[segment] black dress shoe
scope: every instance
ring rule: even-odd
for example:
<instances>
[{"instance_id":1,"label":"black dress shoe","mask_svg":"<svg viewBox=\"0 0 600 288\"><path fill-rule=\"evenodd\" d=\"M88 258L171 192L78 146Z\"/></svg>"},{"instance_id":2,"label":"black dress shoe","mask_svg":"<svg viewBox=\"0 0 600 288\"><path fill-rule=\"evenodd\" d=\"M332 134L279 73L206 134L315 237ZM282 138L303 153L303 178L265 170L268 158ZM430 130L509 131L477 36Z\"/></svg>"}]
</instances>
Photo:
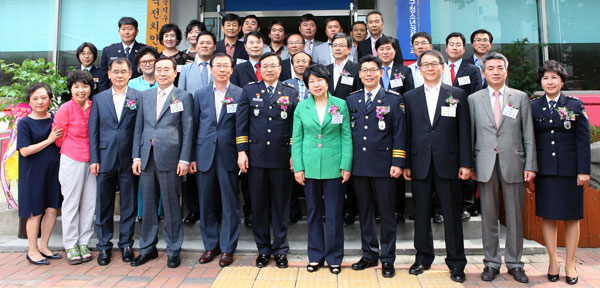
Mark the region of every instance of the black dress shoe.
<instances>
[{"instance_id":1,"label":"black dress shoe","mask_svg":"<svg viewBox=\"0 0 600 288\"><path fill-rule=\"evenodd\" d=\"M288 262L286 254L278 254L280 255L275 255L276 266L279 268L287 268L288 266Z\"/></svg>"},{"instance_id":2,"label":"black dress shoe","mask_svg":"<svg viewBox=\"0 0 600 288\"><path fill-rule=\"evenodd\" d=\"M244 217L244 225L248 227L252 227L253 225L252 216L250 215L248 215Z\"/></svg>"},{"instance_id":3,"label":"black dress shoe","mask_svg":"<svg viewBox=\"0 0 600 288\"><path fill-rule=\"evenodd\" d=\"M191 213L191 212L184 218L183 222L186 224L193 224L199 220L200 216L200 215L196 213Z\"/></svg>"},{"instance_id":4,"label":"black dress shoe","mask_svg":"<svg viewBox=\"0 0 600 288\"><path fill-rule=\"evenodd\" d=\"M355 223L356 216L352 214L348 213L346 213L343 221L345 226L346 225L351 225Z\"/></svg>"},{"instance_id":5,"label":"black dress shoe","mask_svg":"<svg viewBox=\"0 0 600 288\"><path fill-rule=\"evenodd\" d=\"M520 267L516 267L516 268L509 269L508 273L513 276L514 279L519 282L524 283L528 283L529 280L526 274L524 269Z\"/></svg>"},{"instance_id":6,"label":"black dress shoe","mask_svg":"<svg viewBox=\"0 0 600 288\"><path fill-rule=\"evenodd\" d=\"M383 262L382 265L382 276L386 278L390 278L394 276L395 274L395 269L393 263L389 262Z\"/></svg>"},{"instance_id":7,"label":"black dress shoe","mask_svg":"<svg viewBox=\"0 0 600 288\"><path fill-rule=\"evenodd\" d=\"M498 273L499 275L499 270L492 267L485 267L482 273L481 274L481 280L486 281L493 281Z\"/></svg>"},{"instance_id":8,"label":"black dress shoe","mask_svg":"<svg viewBox=\"0 0 600 288\"><path fill-rule=\"evenodd\" d=\"M297 213L293 215L290 215L290 223L297 223L301 218L302 220L302 215L301 213Z\"/></svg>"},{"instance_id":9,"label":"black dress shoe","mask_svg":"<svg viewBox=\"0 0 600 288\"><path fill-rule=\"evenodd\" d=\"M175 255L177 256L168 256L167 267L170 268L175 268L179 266L181 262L181 259L179 255Z\"/></svg>"},{"instance_id":10,"label":"black dress shoe","mask_svg":"<svg viewBox=\"0 0 600 288\"><path fill-rule=\"evenodd\" d=\"M130 262L133 260L134 256L134 255L133 251L131 247L123 247L125 248L121 248L122 260L124 262Z\"/></svg>"},{"instance_id":11,"label":"black dress shoe","mask_svg":"<svg viewBox=\"0 0 600 288\"><path fill-rule=\"evenodd\" d=\"M479 216L480 214L479 210L475 209L473 211L472 209L471 216Z\"/></svg>"},{"instance_id":12,"label":"black dress shoe","mask_svg":"<svg viewBox=\"0 0 600 288\"><path fill-rule=\"evenodd\" d=\"M51 263L47 260L49 259L43 258L42 260L36 261L35 261L29 257L28 253L26 256L26 258L29 263L36 265L48 265Z\"/></svg>"},{"instance_id":13,"label":"black dress shoe","mask_svg":"<svg viewBox=\"0 0 600 288\"><path fill-rule=\"evenodd\" d=\"M469 221L471 217L471 213L468 211L463 211L461 214L461 220L464 221Z\"/></svg>"},{"instance_id":14,"label":"black dress shoe","mask_svg":"<svg viewBox=\"0 0 600 288\"><path fill-rule=\"evenodd\" d=\"M141 216L137 216L137 218L136 218L139 223L141 223L143 219Z\"/></svg>"},{"instance_id":15,"label":"black dress shoe","mask_svg":"<svg viewBox=\"0 0 600 288\"><path fill-rule=\"evenodd\" d=\"M460 268L456 267L451 269L451 277L450 275L451 280L455 281L456 282L462 283L464 282L466 278L463 268Z\"/></svg>"},{"instance_id":16,"label":"black dress shoe","mask_svg":"<svg viewBox=\"0 0 600 288\"><path fill-rule=\"evenodd\" d=\"M559 274L553 275L548 273L547 276L548 280L551 282L555 282L559 281L560 277L560 275Z\"/></svg>"},{"instance_id":17,"label":"black dress shoe","mask_svg":"<svg viewBox=\"0 0 600 288\"><path fill-rule=\"evenodd\" d=\"M380 222L381 220L381 216L379 215L375 215L375 220L376 222Z\"/></svg>"},{"instance_id":18,"label":"black dress shoe","mask_svg":"<svg viewBox=\"0 0 600 288\"><path fill-rule=\"evenodd\" d=\"M158 251L155 249L149 253L145 254L140 254L131 261L130 264L132 266L139 266L144 264L150 260L157 258L158 258Z\"/></svg>"},{"instance_id":19,"label":"black dress shoe","mask_svg":"<svg viewBox=\"0 0 600 288\"><path fill-rule=\"evenodd\" d=\"M105 249L107 250L100 250L98 255L97 260L98 265L103 266L107 265L110 263L111 259L111 250Z\"/></svg>"},{"instance_id":20,"label":"black dress shoe","mask_svg":"<svg viewBox=\"0 0 600 288\"><path fill-rule=\"evenodd\" d=\"M261 254L257 257L256 262L256 266L259 268L263 268L267 266L270 258L270 256L265 254Z\"/></svg>"},{"instance_id":21,"label":"black dress shoe","mask_svg":"<svg viewBox=\"0 0 600 288\"><path fill-rule=\"evenodd\" d=\"M438 213L434 214L433 221L435 223L442 223L444 221L444 217L440 214L436 214Z\"/></svg>"},{"instance_id":22,"label":"black dress shoe","mask_svg":"<svg viewBox=\"0 0 600 288\"><path fill-rule=\"evenodd\" d=\"M378 260L368 260L368 259L364 257L360 257L362 258L357 262L352 265L352 269L355 270L363 270L370 267L374 267L378 265Z\"/></svg>"},{"instance_id":23,"label":"black dress shoe","mask_svg":"<svg viewBox=\"0 0 600 288\"><path fill-rule=\"evenodd\" d=\"M404 223L406 222L404 216L401 214L397 214L396 217L396 223Z\"/></svg>"},{"instance_id":24,"label":"black dress shoe","mask_svg":"<svg viewBox=\"0 0 600 288\"><path fill-rule=\"evenodd\" d=\"M338 275L341 271L341 265L338 265L334 266L329 266L330 273Z\"/></svg>"},{"instance_id":25,"label":"black dress shoe","mask_svg":"<svg viewBox=\"0 0 600 288\"><path fill-rule=\"evenodd\" d=\"M409 274L416 275L422 274L425 270L429 270L431 267L431 265L424 265L418 262L416 262L410 266L409 270Z\"/></svg>"}]
</instances>

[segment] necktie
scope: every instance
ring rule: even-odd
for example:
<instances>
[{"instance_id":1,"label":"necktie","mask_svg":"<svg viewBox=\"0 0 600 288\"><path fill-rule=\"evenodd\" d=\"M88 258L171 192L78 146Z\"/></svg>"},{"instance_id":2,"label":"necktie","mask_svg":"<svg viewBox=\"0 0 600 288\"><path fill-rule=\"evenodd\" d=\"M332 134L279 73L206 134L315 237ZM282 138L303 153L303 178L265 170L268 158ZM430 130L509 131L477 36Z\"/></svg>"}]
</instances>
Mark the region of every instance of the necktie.
<instances>
[{"instance_id":1,"label":"necktie","mask_svg":"<svg viewBox=\"0 0 600 288\"><path fill-rule=\"evenodd\" d=\"M493 111L494 117L494 119L496 123L496 127L499 128L499 126L501 118L501 109L500 96L500 92L498 91L494 91L493 95L497 98L496 99Z\"/></svg>"},{"instance_id":2,"label":"necktie","mask_svg":"<svg viewBox=\"0 0 600 288\"><path fill-rule=\"evenodd\" d=\"M455 68L454 64L449 65L451 66L450 73L451 71L451 78L452 84L454 83L455 79L455 71L454 66Z\"/></svg>"},{"instance_id":3,"label":"necktie","mask_svg":"<svg viewBox=\"0 0 600 288\"><path fill-rule=\"evenodd\" d=\"M555 100L551 100L550 102L549 100L550 110L550 114L552 115L555 109L556 102Z\"/></svg>"},{"instance_id":4,"label":"necktie","mask_svg":"<svg viewBox=\"0 0 600 288\"><path fill-rule=\"evenodd\" d=\"M206 87L208 82L208 75L207 66L207 62L202 62L201 65L202 66L201 69L200 77L201 83L201 88Z\"/></svg>"},{"instance_id":5,"label":"necktie","mask_svg":"<svg viewBox=\"0 0 600 288\"><path fill-rule=\"evenodd\" d=\"M390 67L384 67L384 73L382 79L384 87L387 90L389 86L390 79L388 73Z\"/></svg>"},{"instance_id":6,"label":"necktie","mask_svg":"<svg viewBox=\"0 0 600 288\"><path fill-rule=\"evenodd\" d=\"M369 92L367 94L367 99L365 103L366 107L366 109L367 111L370 107L372 103L372 94L373 93Z\"/></svg>"},{"instance_id":7,"label":"necktie","mask_svg":"<svg viewBox=\"0 0 600 288\"><path fill-rule=\"evenodd\" d=\"M306 41L305 44L306 45L305 48L305 52L310 55L311 55L312 50L311 47L312 41Z\"/></svg>"},{"instance_id":8,"label":"necktie","mask_svg":"<svg viewBox=\"0 0 600 288\"><path fill-rule=\"evenodd\" d=\"M259 65L257 62L255 65L256 70L255 72L257 80L258 81L262 81L262 78Z\"/></svg>"},{"instance_id":9,"label":"necktie","mask_svg":"<svg viewBox=\"0 0 600 288\"><path fill-rule=\"evenodd\" d=\"M131 48L129 47L128 46L125 50L125 58L129 58Z\"/></svg>"},{"instance_id":10,"label":"necktie","mask_svg":"<svg viewBox=\"0 0 600 288\"><path fill-rule=\"evenodd\" d=\"M158 92L158 94L156 106L156 118L158 121L158 119L163 107L165 99L165 92L161 90L161 91Z\"/></svg>"},{"instance_id":11,"label":"necktie","mask_svg":"<svg viewBox=\"0 0 600 288\"><path fill-rule=\"evenodd\" d=\"M378 54L375 48L375 47L374 43L372 47L373 54L372 55L376 57L378 56Z\"/></svg>"},{"instance_id":12,"label":"necktie","mask_svg":"<svg viewBox=\"0 0 600 288\"><path fill-rule=\"evenodd\" d=\"M272 98L274 90L274 87L272 86L268 86L267 89L268 94L269 94L270 99Z\"/></svg>"}]
</instances>

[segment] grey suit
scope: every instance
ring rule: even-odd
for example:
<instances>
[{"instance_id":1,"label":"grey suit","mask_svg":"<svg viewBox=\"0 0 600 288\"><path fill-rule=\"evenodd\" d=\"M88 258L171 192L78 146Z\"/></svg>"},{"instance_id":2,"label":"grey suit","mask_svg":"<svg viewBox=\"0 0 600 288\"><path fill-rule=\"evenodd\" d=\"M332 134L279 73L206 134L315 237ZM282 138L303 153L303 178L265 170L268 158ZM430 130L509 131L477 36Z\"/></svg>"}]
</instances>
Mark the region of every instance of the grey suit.
<instances>
[{"instance_id":1,"label":"grey suit","mask_svg":"<svg viewBox=\"0 0 600 288\"><path fill-rule=\"evenodd\" d=\"M320 64L326 66L332 63L332 53L330 43L329 41L321 44L313 49L312 56L312 62ZM349 55L349 59L354 63L358 63L357 55L357 51L356 47L352 46L351 51Z\"/></svg>"},{"instance_id":2,"label":"grey suit","mask_svg":"<svg viewBox=\"0 0 600 288\"><path fill-rule=\"evenodd\" d=\"M157 100L157 87L143 92L142 97L138 101L138 110L134 135L132 157L141 159L141 188L143 195L143 219L140 240L140 254L147 254L154 250L158 239L158 216L156 212L158 195L162 196L162 201L165 215L164 232L164 238L167 244L167 251L169 256L175 256L179 255L183 238L183 233L180 201L181 185L182 178L177 175L176 170L179 162L190 162L193 131L193 100L191 94L181 89L174 88L166 98L157 120L156 114ZM176 101L182 101L183 111L172 113L169 105Z\"/></svg>"},{"instance_id":3,"label":"grey suit","mask_svg":"<svg viewBox=\"0 0 600 288\"><path fill-rule=\"evenodd\" d=\"M184 65L181 69L178 82L177 87L186 91L192 94L196 91L204 87L202 84L201 73L201 64L194 61L194 62ZM207 73L208 77L206 81L206 86L212 81L213 77L210 71L210 66L206 64Z\"/></svg>"},{"instance_id":4,"label":"grey suit","mask_svg":"<svg viewBox=\"0 0 600 288\"><path fill-rule=\"evenodd\" d=\"M502 187L506 217L506 227L505 263L509 269L523 266L521 259L523 247L523 236L522 213L525 193L524 170L537 171L535 137L530 105L528 96L524 92L506 87L503 96L503 112L509 104L518 109L518 113L514 118L502 115L498 129L495 123L490 94L488 89L483 89L469 96L468 100L471 116L471 123L474 152L474 165L480 190L482 223L483 244L485 257L484 264L489 267L499 269L502 263L499 247L498 228L498 214L499 188Z\"/></svg>"}]
</instances>

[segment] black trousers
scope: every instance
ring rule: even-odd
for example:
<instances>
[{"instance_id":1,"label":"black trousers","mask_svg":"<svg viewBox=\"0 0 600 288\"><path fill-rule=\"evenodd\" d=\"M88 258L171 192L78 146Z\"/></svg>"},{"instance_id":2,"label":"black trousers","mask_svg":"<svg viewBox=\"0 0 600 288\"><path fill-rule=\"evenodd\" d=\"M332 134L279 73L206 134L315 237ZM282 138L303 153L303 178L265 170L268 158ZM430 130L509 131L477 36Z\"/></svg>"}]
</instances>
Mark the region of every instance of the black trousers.
<instances>
[{"instance_id":1,"label":"black trousers","mask_svg":"<svg viewBox=\"0 0 600 288\"><path fill-rule=\"evenodd\" d=\"M397 229L395 213L396 195L396 186L395 179L391 178L384 178L353 176L359 215L361 234L361 245L364 257L370 260L375 260L379 258L382 262L388 262L393 263L395 260L396 238L396 233ZM379 251L379 246L374 215L376 206L378 208L381 219L381 251Z\"/></svg>"},{"instance_id":2,"label":"black trousers","mask_svg":"<svg viewBox=\"0 0 600 288\"><path fill-rule=\"evenodd\" d=\"M417 250L416 261L428 266L434 261L434 252L431 222L430 218L432 206L432 194L434 189L440 200L441 212L444 217L445 238L446 250L447 256L445 260L448 267L452 269L456 267L464 269L467 263L464 251L463 234L462 225L460 217L462 198L459 188L459 184L458 179L442 179L436 172L432 161L428 175L423 179L412 179L412 186L413 196L415 200L414 247Z\"/></svg>"}]
</instances>

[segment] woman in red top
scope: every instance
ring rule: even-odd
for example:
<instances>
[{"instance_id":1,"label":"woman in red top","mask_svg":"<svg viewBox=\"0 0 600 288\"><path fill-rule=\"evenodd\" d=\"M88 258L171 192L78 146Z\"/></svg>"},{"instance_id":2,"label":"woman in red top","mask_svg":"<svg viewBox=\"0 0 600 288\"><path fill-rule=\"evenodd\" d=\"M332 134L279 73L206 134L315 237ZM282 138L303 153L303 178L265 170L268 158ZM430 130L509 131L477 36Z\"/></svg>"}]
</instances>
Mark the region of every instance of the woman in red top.
<instances>
[{"instance_id":1,"label":"woman in red top","mask_svg":"<svg viewBox=\"0 0 600 288\"><path fill-rule=\"evenodd\" d=\"M63 242L69 264L78 264L92 259L88 244L94 232L94 218L96 198L96 177L90 173L89 164L90 166L88 123L91 101L88 99L94 82L90 74L85 71L72 71L67 76L67 84L73 98L61 106L55 116L54 122L56 126L63 129L63 135L56 140L56 145L61 147L60 153L59 180L61 187L61 192L64 198L62 205L62 220Z\"/></svg>"}]
</instances>

